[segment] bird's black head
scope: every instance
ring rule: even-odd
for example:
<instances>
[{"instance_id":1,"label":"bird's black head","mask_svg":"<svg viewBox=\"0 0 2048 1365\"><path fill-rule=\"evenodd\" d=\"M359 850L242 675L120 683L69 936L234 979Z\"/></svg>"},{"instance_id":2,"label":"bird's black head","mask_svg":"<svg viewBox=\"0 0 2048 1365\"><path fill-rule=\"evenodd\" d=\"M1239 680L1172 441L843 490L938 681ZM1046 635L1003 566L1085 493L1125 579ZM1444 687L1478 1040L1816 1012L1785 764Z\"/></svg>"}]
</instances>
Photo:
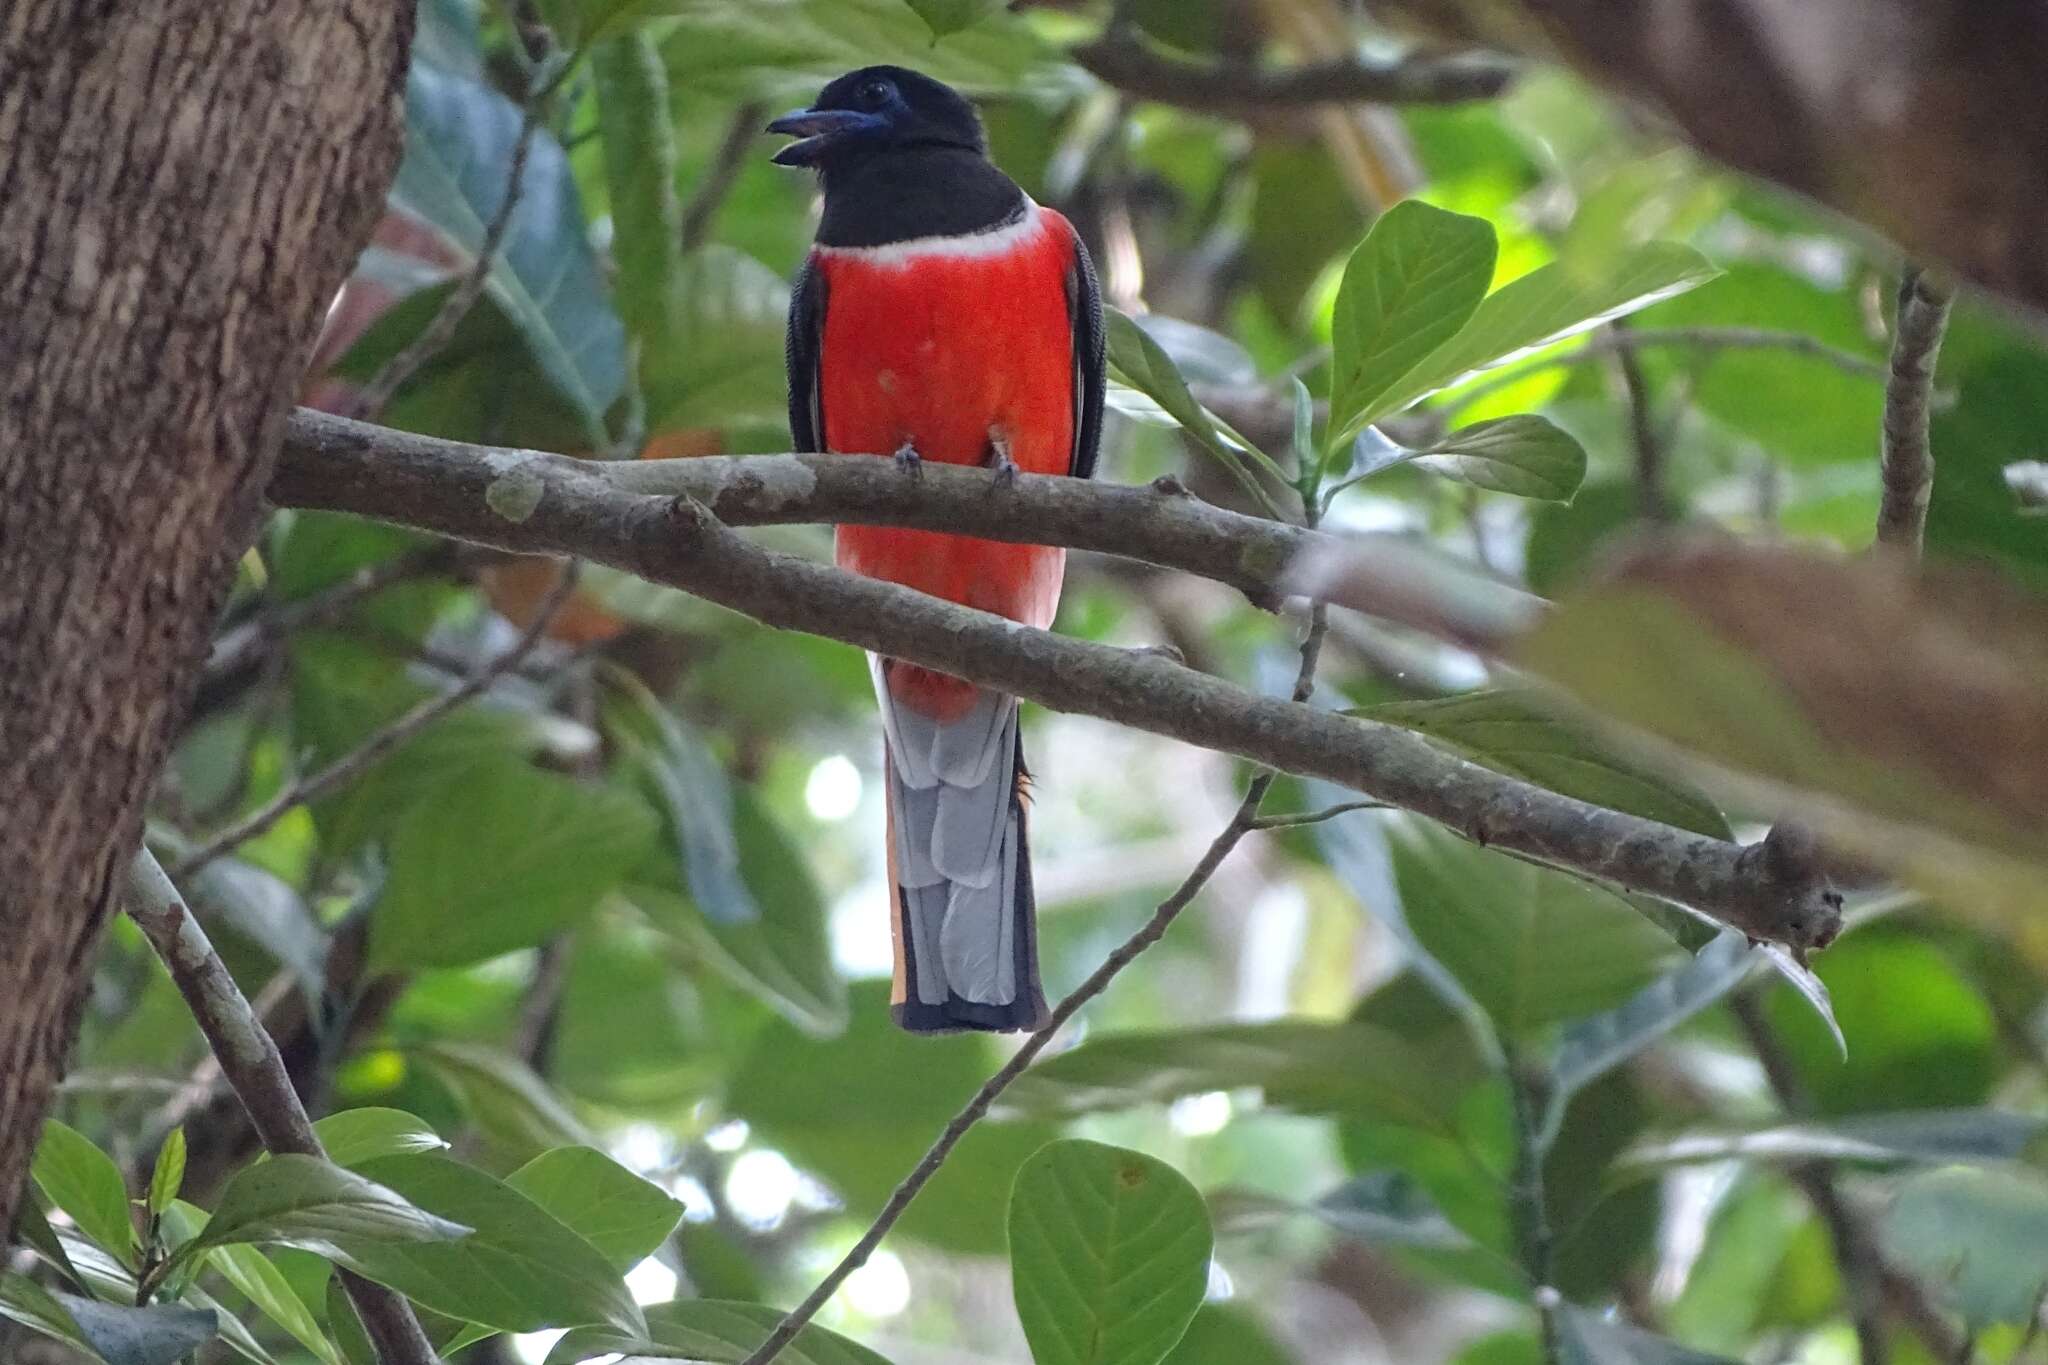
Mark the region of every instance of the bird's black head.
<instances>
[{"instance_id":1,"label":"bird's black head","mask_svg":"<svg viewBox=\"0 0 2048 1365\"><path fill-rule=\"evenodd\" d=\"M826 173L847 168L887 152L911 148L953 148L985 154L986 138L974 107L954 89L917 72L894 66L871 66L845 74L826 85L812 106L786 114L768 125L767 131L801 138L773 156L776 164L815 167Z\"/></svg>"}]
</instances>

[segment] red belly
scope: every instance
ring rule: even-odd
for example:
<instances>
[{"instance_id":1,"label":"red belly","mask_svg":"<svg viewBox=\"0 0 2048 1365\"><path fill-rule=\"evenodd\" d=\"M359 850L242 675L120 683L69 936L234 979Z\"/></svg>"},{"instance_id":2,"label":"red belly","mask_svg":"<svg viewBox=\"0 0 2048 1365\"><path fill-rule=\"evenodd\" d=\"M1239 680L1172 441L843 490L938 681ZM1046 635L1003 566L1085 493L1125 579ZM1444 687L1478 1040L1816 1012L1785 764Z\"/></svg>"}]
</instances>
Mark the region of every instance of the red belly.
<instances>
[{"instance_id":1,"label":"red belly","mask_svg":"<svg viewBox=\"0 0 2048 1365\"><path fill-rule=\"evenodd\" d=\"M820 380L826 449L888 456L907 442L927 461L974 465L988 462L995 439L1007 440L1010 457L1025 472L1068 474L1073 444L1073 348L1064 284L1072 253L1070 230L1058 215L1039 209L1042 227L1002 254L966 256L932 252L892 263L883 253L823 250L818 263L827 289ZM1064 550L896 528L843 526L836 533L840 566L1042 628L1054 618L1063 574ZM896 694L941 717L972 704L972 687L924 670L897 669L904 679Z\"/></svg>"}]
</instances>

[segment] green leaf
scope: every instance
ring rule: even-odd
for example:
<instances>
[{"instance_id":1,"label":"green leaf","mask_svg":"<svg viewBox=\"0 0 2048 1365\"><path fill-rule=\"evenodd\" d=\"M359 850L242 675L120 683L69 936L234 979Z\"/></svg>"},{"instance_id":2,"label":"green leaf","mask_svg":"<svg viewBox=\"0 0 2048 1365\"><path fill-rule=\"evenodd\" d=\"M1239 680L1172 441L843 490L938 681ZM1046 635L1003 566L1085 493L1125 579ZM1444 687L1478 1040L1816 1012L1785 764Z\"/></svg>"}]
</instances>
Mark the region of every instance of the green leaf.
<instances>
[{"instance_id":1,"label":"green leaf","mask_svg":"<svg viewBox=\"0 0 2048 1365\"><path fill-rule=\"evenodd\" d=\"M1997 1109L1956 1109L1856 1115L1832 1121L1679 1133L1638 1142L1622 1155L1621 1164L1629 1172L1647 1171L1668 1166L1736 1160L1783 1163L1818 1161L1852 1163L1877 1167L1923 1164L2018 1162L2036 1154L2048 1129L2048 1118Z\"/></svg>"},{"instance_id":2,"label":"green leaf","mask_svg":"<svg viewBox=\"0 0 2048 1365\"><path fill-rule=\"evenodd\" d=\"M1030 26L1014 16L995 16L936 45L923 20L902 0L751 0L746 5L664 2L676 16L663 50L676 89L781 100L812 99L822 84L849 70L875 63L909 66L972 94L1017 90L1025 77L1049 63L1050 51Z\"/></svg>"},{"instance_id":3,"label":"green leaf","mask_svg":"<svg viewBox=\"0 0 2048 1365\"><path fill-rule=\"evenodd\" d=\"M186 1166L187 1147L183 1127L174 1127L163 1141L154 1164L147 1199L147 1207L152 1214L160 1215L177 1197L182 1187Z\"/></svg>"},{"instance_id":4,"label":"green leaf","mask_svg":"<svg viewBox=\"0 0 2048 1365\"><path fill-rule=\"evenodd\" d=\"M31 1249L51 1267L65 1276L73 1284L83 1288L89 1285L79 1269L73 1265L63 1241L51 1226L36 1194L25 1190L21 1195L15 1235L23 1245Z\"/></svg>"},{"instance_id":5,"label":"green leaf","mask_svg":"<svg viewBox=\"0 0 2048 1365\"><path fill-rule=\"evenodd\" d=\"M188 1284L181 1288L176 1297L185 1308L211 1312L216 1319L219 1336L226 1347L254 1365L279 1365L278 1361L267 1351L246 1325L232 1313L225 1310L211 1295Z\"/></svg>"},{"instance_id":6,"label":"green leaf","mask_svg":"<svg viewBox=\"0 0 2048 1365\"><path fill-rule=\"evenodd\" d=\"M1098 1036L1029 1069L1004 1095L1004 1108L1035 1116L1066 1118L1165 1103L1188 1095L1258 1088L1266 1106L1298 1114L1370 1117L1441 1135L1456 1135L1460 1090L1482 1074L1468 1055L1470 1041L1453 1029L1434 1042L1407 1039L1370 1022L1280 1021Z\"/></svg>"},{"instance_id":7,"label":"green leaf","mask_svg":"<svg viewBox=\"0 0 2048 1365\"><path fill-rule=\"evenodd\" d=\"M1695 1351L1668 1340L1567 1304L1557 1309L1554 1315L1559 1365L1738 1365L1729 1359Z\"/></svg>"},{"instance_id":8,"label":"green leaf","mask_svg":"<svg viewBox=\"0 0 2048 1365\"><path fill-rule=\"evenodd\" d=\"M655 829L647 807L627 793L536 770L517 758L501 755L479 763L458 791L441 801L417 805L391 838L389 875L372 915L371 961L380 968L408 968L463 965L543 941L591 910L642 854Z\"/></svg>"},{"instance_id":9,"label":"green leaf","mask_svg":"<svg viewBox=\"0 0 2048 1365\"><path fill-rule=\"evenodd\" d=\"M838 1032L848 1017L844 985L832 962L824 901L804 857L751 792L734 789L699 735L637 682L619 673L605 712L607 732L652 793L668 827L685 896L651 878L629 886L624 894L659 928L701 952L726 977L806 1029L823 1033Z\"/></svg>"},{"instance_id":10,"label":"green leaf","mask_svg":"<svg viewBox=\"0 0 2048 1365\"><path fill-rule=\"evenodd\" d=\"M704 949L711 964L730 980L814 1034L838 1033L848 1019L847 990L832 961L827 909L806 857L754 793L743 788L734 793L734 829L749 880L764 911L759 922L721 925L689 912L672 897L634 887L630 894L660 927Z\"/></svg>"},{"instance_id":11,"label":"green leaf","mask_svg":"<svg viewBox=\"0 0 2048 1365\"><path fill-rule=\"evenodd\" d=\"M350 1168L380 1156L441 1150L449 1145L423 1120L401 1110L371 1106L341 1111L316 1121L313 1127L332 1163Z\"/></svg>"},{"instance_id":12,"label":"green leaf","mask_svg":"<svg viewBox=\"0 0 2048 1365\"><path fill-rule=\"evenodd\" d=\"M1708 1220L1700 1253L1664 1323L1674 1336L1704 1350L1740 1353L1768 1305L1787 1252L1810 1210L1782 1179L1755 1175L1743 1180Z\"/></svg>"},{"instance_id":13,"label":"green leaf","mask_svg":"<svg viewBox=\"0 0 2048 1365\"><path fill-rule=\"evenodd\" d=\"M1361 1175L1316 1199L1307 1210L1330 1227L1370 1244L1422 1247L1443 1250L1471 1249L1473 1241L1455 1226L1415 1182L1402 1172L1380 1171Z\"/></svg>"},{"instance_id":14,"label":"green leaf","mask_svg":"<svg viewBox=\"0 0 2048 1365\"><path fill-rule=\"evenodd\" d=\"M1207 1208L1195 1187L1170 1166L1135 1151L1079 1140L1060 1140L1039 1151L1019 1173L1009 1204L1009 1231L1014 1299L1036 1365L1155 1365L1182 1336L1205 1296L1213 1239Z\"/></svg>"},{"instance_id":15,"label":"green leaf","mask_svg":"<svg viewBox=\"0 0 2048 1365\"><path fill-rule=\"evenodd\" d=\"M214 859L190 878L185 890L191 903L210 921L214 915L297 974L302 982L315 989L324 977L328 940L307 903L289 882L262 868L232 857Z\"/></svg>"},{"instance_id":16,"label":"green leaf","mask_svg":"<svg viewBox=\"0 0 2048 1365\"><path fill-rule=\"evenodd\" d=\"M171 1365L218 1335L215 1313L168 1305L125 1307L46 1290L18 1274L0 1274L0 1316L82 1351L107 1365Z\"/></svg>"},{"instance_id":17,"label":"green leaf","mask_svg":"<svg viewBox=\"0 0 2048 1365\"><path fill-rule=\"evenodd\" d=\"M632 31L593 47L590 62L613 230L611 247L619 314L629 334L639 346L642 364L673 340L675 287L682 262L681 211L676 193L677 153L671 117L667 74L654 41L645 31Z\"/></svg>"},{"instance_id":18,"label":"green leaf","mask_svg":"<svg viewBox=\"0 0 2048 1365\"><path fill-rule=\"evenodd\" d=\"M1733 833L1718 806L1696 785L1615 746L1590 725L1545 707L1536 692L1519 689L1474 691L1444 698L1396 701L1357 709L1350 714L1414 731L1478 764L1587 802L1717 838L1730 839Z\"/></svg>"},{"instance_id":19,"label":"green leaf","mask_svg":"<svg viewBox=\"0 0 2048 1365\"><path fill-rule=\"evenodd\" d=\"M437 1043L416 1050L416 1054L459 1098L472 1122L519 1161L556 1147L588 1144L591 1138L585 1126L571 1113L549 1084L522 1061L503 1050L458 1043Z\"/></svg>"},{"instance_id":20,"label":"green leaf","mask_svg":"<svg viewBox=\"0 0 2048 1365\"><path fill-rule=\"evenodd\" d=\"M608 300L594 254L585 235L583 213L567 157L552 134L536 130L522 177L519 201L488 273L486 288L522 334L541 369L581 416L587 439L598 449L608 442L604 413L624 393L626 378L625 334ZM406 153L390 195L394 206L426 222L471 256L480 251L487 228L507 192L507 175L523 119L519 108L488 85L415 61L408 80Z\"/></svg>"},{"instance_id":21,"label":"green leaf","mask_svg":"<svg viewBox=\"0 0 2048 1365\"><path fill-rule=\"evenodd\" d=\"M971 27L1004 9L1008 0L905 0L931 31L934 42Z\"/></svg>"},{"instance_id":22,"label":"green leaf","mask_svg":"<svg viewBox=\"0 0 2048 1365\"><path fill-rule=\"evenodd\" d=\"M1972 1335L1993 1323L2025 1324L2033 1321L2048 1285L2048 1183L2032 1172L1952 1168L1920 1175L1904 1184L1880 1225L1879 1236L1889 1259L1932 1285L1963 1318Z\"/></svg>"},{"instance_id":23,"label":"green leaf","mask_svg":"<svg viewBox=\"0 0 2048 1365\"><path fill-rule=\"evenodd\" d=\"M393 1244L444 1242L464 1238L466 1227L417 1207L403 1196L365 1176L315 1158L287 1153L255 1164L238 1173L225 1187L203 1232L177 1253L183 1258L209 1248L242 1243L282 1244L328 1256L342 1242L381 1241Z\"/></svg>"},{"instance_id":24,"label":"green leaf","mask_svg":"<svg viewBox=\"0 0 2048 1365\"><path fill-rule=\"evenodd\" d=\"M1787 470L1867 462L1879 444L1884 385L1873 375L1850 374L1825 361L1783 349L1721 349L1641 353L1653 384L1661 372L1687 376L1692 405L1726 431L1759 445ZM1882 364L1881 349L1873 343L1858 281L1852 276L1838 284L1818 283L1801 270L1766 260L1734 259L1714 285L1663 305L1642 320L1644 327L1749 327L1786 330ZM1858 533L1867 540L1876 505L1873 495ZM1941 416L1937 415L1936 450L1950 450L1940 433Z\"/></svg>"},{"instance_id":25,"label":"green leaf","mask_svg":"<svg viewBox=\"0 0 2048 1365\"><path fill-rule=\"evenodd\" d=\"M212 1266L266 1317L312 1353L324 1365L346 1365L340 1350L329 1338L280 1270L262 1252L249 1245L215 1246L207 1255Z\"/></svg>"},{"instance_id":26,"label":"green leaf","mask_svg":"<svg viewBox=\"0 0 2048 1365\"><path fill-rule=\"evenodd\" d=\"M682 1219L683 1206L649 1181L638 1176L604 1154L589 1147L563 1147L544 1153L507 1177L506 1184L550 1212L596 1247L618 1271L628 1270L659 1247Z\"/></svg>"},{"instance_id":27,"label":"green leaf","mask_svg":"<svg viewBox=\"0 0 2048 1365\"><path fill-rule=\"evenodd\" d=\"M1814 959L1814 971L1829 993L1843 1033L1855 1042L1844 1059L1829 1029L1799 999L1778 990L1765 1002L1790 1060L1819 1114L1968 1107L1987 1101L1999 1076L1999 1029L1988 1004L1942 949L1903 934L1864 932L1848 937Z\"/></svg>"},{"instance_id":28,"label":"green leaf","mask_svg":"<svg viewBox=\"0 0 2048 1365\"><path fill-rule=\"evenodd\" d=\"M111 1158L81 1134L53 1118L47 1119L31 1165L32 1178L53 1205L67 1214L87 1237L126 1266L133 1267L135 1235L126 1188L120 1171Z\"/></svg>"},{"instance_id":29,"label":"green leaf","mask_svg":"<svg viewBox=\"0 0 2048 1365\"><path fill-rule=\"evenodd\" d=\"M642 1317L623 1281L596 1248L528 1197L480 1171L436 1154L388 1156L364 1163L364 1173L436 1215L470 1227L469 1235L457 1241L421 1242L349 1239L341 1264L397 1290L434 1311L507 1332L530 1332L545 1328L605 1324L631 1333L641 1330Z\"/></svg>"},{"instance_id":30,"label":"green leaf","mask_svg":"<svg viewBox=\"0 0 2048 1365\"><path fill-rule=\"evenodd\" d=\"M335 1342L350 1365L383 1365L379 1354L370 1342L351 1301L338 1275L329 1279L326 1298L327 1320Z\"/></svg>"},{"instance_id":31,"label":"green leaf","mask_svg":"<svg viewBox=\"0 0 2048 1365\"><path fill-rule=\"evenodd\" d=\"M1205 1303L1196 1313L1180 1341L1166 1354L1163 1365L1295 1365L1295 1358L1263 1324L1255 1312L1240 1303Z\"/></svg>"},{"instance_id":32,"label":"green leaf","mask_svg":"<svg viewBox=\"0 0 2048 1365\"><path fill-rule=\"evenodd\" d=\"M1646 985L1633 996L1614 1007L1571 1024L1562 1034L1552 1061L1550 1093L1539 1136L1539 1145L1547 1149L1557 1132L1571 1097L1584 1087L1637 1054L1725 996L1765 963L1762 954L1752 948L1744 934L1731 930L1720 934L1688 961Z\"/></svg>"},{"instance_id":33,"label":"green leaf","mask_svg":"<svg viewBox=\"0 0 2048 1365\"><path fill-rule=\"evenodd\" d=\"M1588 1016L1619 1004L1674 964L1681 950L1661 929L1642 918L1622 896L1566 873L1476 847L1432 823L1407 817L1387 820L1403 911L1416 938L1506 1033L1524 1033L1548 1023Z\"/></svg>"},{"instance_id":34,"label":"green leaf","mask_svg":"<svg viewBox=\"0 0 2048 1365\"><path fill-rule=\"evenodd\" d=\"M703 1299L672 1302L647 1311L648 1331L635 1337L592 1328L574 1331L560 1341L546 1358L546 1365L572 1365L599 1355L622 1354L632 1359L704 1361L709 1365L731 1365L744 1360L784 1316L782 1310L755 1303ZM883 1357L845 1337L814 1324L806 1325L776 1359L789 1365L889 1365Z\"/></svg>"},{"instance_id":35,"label":"green leaf","mask_svg":"<svg viewBox=\"0 0 2048 1365\"><path fill-rule=\"evenodd\" d=\"M762 913L744 879L742 857L734 827L733 795L725 774L698 733L625 670L609 670L607 676L612 685L604 706L604 724L615 746L653 793L674 847L689 894L702 914L715 924L728 925L758 920Z\"/></svg>"},{"instance_id":36,"label":"green leaf","mask_svg":"<svg viewBox=\"0 0 2048 1365\"><path fill-rule=\"evenodd\" d=\"M786 418L786 387L782 349L790 288L782 275L748 253L725 243L709 242L683 257L674 285L673 340L668 350L647 353L643 369L649 425L654 431L749 422L780 425Z\"/></svg>"},{"instance_id":37,"label":"green leaf","mask_svg":"<svg viewBox=\"0 0 2048 1365\"><path fill-rule=\"evenodd\" d=\"M1227 455L1231 448L1209 413L1193 396L1177 365L1164 349L1138 322L1117 308L1105 307L1106 351L1113 378L1145 396L1169 418L1212 451Z\"/></svg>"},{"instance_id":38,"label":"green leaf","mask_svg":"<svg viewBox=\"0 0 2048 1365\"><path fill-rule=\"evenodd\" d=\"M1415 199L1394 205L1376 221L1347 264L1338 289L1333 316L1333 353L1329 426L1335 446L1347 443L1380 398L1467 324L1492 281L1497 250L1494 228L1485 219L1447 212Z\"/></svg>"},{"instance_id":39,"label":"green leaf","mask_svg":"<svg viewBox=\"0 0 2048 1365\"><path fill-rule=\"evenodd\" d=\"M1567 502L1576 494L1586 475L1586 452L1575 438L1543 417L1525 414L1480 422L1454 432L1417 453L1414 463L1435 473L1483 489L1534 499Z\"/></svg>"},{"instance_id":40,"label":"green leaf","mask_svg":"<svg viewBox=\"0 0 2048 1365\"><path fill-rule=\"evenodd\" d=\"M1719 273L1697 251L1674 243L1649 243L1615 261L1608 276L1592 283L1558 263L1548 264L1513 281L1485 298L1459 333L1440 345L1353 419L1342 439L1376 418L1398 412L1433 393L1456 384L1473 373L1524 356L1605 322L1692 288Z\"/></svg>"}]
</instances>

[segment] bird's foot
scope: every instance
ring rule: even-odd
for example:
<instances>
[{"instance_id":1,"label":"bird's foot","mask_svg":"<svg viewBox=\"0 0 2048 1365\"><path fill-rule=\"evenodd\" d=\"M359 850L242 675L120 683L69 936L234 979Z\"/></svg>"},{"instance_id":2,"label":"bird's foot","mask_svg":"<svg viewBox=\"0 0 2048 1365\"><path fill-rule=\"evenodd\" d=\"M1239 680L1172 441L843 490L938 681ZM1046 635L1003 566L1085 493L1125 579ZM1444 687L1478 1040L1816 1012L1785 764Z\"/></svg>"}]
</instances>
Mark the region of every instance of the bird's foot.
<instances>
[{"instance_id":1,"label":"bird's foot","mask_svg":"<svg viewBox=\"0 0 2048 1365\"><path fill-rule=\"evenodd\" d=\"M992 427L989 434L989 441L984 456L984 465L991 470L997 489L1008 489L1015 485L1020 469L1012 457L1009 437L1001 427Z\"/></svg>"},{"instance_id":2,"label":"bird's foot","mask_svg":"<svg viewBox=\"0 0 2048 1365\"><path fill-rule=\"evenodd\" d=\"M922 458L912 442L906 440L895 452L893 458L898 470L912 478L918 477L921 470Z\"/></svg>"},{"instance_id":3,"label":"bird's foot","mask_svg":"<svg viewBox=\"0 0 2048 1365\"><path fill-rule=\"evenodd\" d=\"M1135 656L1161 658L1173 663L1185 665L1185 656L1180 649L1170 644L1156 644L1147 646L1129 647L1125 651Z\"/></svg>"}]
</instances>

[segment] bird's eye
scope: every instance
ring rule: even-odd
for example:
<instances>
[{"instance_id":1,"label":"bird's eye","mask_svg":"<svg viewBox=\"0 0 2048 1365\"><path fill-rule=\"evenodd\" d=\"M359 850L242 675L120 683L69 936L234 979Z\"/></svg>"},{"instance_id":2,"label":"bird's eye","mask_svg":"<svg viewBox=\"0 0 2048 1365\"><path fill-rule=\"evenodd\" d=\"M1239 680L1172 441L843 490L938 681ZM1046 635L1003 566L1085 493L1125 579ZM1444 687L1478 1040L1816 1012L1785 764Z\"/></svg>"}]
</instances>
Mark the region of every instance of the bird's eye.
<instances>
[{"instance_id":1,"label":"bird's eye","mask_svg":"<svg viewBox=\"0 0 2048 1365\"><path fill-rule=\"evenodd\" d=\"M894 91L887 81L875 80L866 83L859 89L857 97L861 105L868 109L878 109L887 104Z\"/></svg>"}]
</instances>

